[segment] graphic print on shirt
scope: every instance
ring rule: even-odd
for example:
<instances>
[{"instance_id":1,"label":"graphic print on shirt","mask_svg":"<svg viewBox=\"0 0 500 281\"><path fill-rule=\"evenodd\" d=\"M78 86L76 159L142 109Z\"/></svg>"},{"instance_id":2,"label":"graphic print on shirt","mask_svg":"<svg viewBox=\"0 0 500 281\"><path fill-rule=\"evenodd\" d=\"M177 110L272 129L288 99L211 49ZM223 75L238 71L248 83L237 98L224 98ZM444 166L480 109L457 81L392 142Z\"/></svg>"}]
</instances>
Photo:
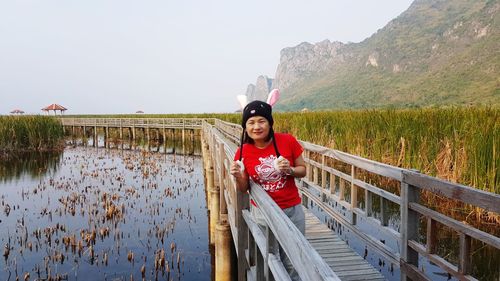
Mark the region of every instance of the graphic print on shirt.
<instances>
[{"instance_id":1,"label":"graphic print on shirt","mask_svg":"<svg viewBox=\"0 0 500 281\"><path fill-rule=\"evenodd\" d=\"M273 155L266 157L259 157L260 164L255 166L255 170L258 175L254 175L254 181L259 183L267 192L274 192L284 187L286 182L286 177L279 171L275 169L273 163L276 158L277 157Z\"/></svg>"}]
</instances>

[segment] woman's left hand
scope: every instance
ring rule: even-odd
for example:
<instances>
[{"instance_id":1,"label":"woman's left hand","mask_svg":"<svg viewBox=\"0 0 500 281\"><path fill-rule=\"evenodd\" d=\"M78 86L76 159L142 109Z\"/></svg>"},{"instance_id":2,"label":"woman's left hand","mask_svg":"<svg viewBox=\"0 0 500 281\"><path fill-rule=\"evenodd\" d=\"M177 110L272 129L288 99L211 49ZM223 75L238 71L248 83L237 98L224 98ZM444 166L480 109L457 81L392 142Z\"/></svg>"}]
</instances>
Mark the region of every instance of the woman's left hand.
<instances>
[{"instance_id":1,"label":"woman's left hand","mask_svg":"<svg viewBox=\"0 0 500 281\"><path fill-rule=\"evenodd\" d=\"M277 167L279 171L289 175L293 173L292 167L290 166L290 162L288 159L284 158L280 159L278 157L278 163Z\"/></svg>"}]
</instances>

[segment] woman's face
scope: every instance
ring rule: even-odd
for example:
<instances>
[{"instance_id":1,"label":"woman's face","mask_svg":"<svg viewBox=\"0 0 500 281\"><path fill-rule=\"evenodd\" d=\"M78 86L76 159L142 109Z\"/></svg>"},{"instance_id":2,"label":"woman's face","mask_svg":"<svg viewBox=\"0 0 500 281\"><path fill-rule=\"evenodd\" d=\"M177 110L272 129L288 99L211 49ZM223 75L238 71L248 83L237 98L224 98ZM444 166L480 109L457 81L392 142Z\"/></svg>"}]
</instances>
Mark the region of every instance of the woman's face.
<instances>
[{"instance_id":1,"label":"woman's face","mask_svg":"<svg viewBox=\"0 0 500 281\"><path fill-rule=\"evenodd\" d=\"M246 131L249 137L253 139L255 141L266 141L270 131L270 125L267 119L261 116L256 116L249 118L246 123Z\"/></svg>"}]
</instances>

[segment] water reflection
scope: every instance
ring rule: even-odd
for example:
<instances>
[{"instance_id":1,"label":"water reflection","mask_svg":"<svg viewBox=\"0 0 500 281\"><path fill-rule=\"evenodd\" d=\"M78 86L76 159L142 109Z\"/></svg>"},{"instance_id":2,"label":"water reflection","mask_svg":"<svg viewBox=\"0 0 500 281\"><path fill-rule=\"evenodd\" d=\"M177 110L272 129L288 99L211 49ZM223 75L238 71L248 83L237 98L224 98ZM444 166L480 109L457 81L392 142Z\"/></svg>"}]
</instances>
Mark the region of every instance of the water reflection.
<instances>
[{"instance_id":1,"label":"water reflection","mask_svg":"<svg viewBox=\"0 0 500 281\"><path fill-rule=\"evenodd\" d=\"M106 148L130 150L134 150L155 152L167 154L192 155L202 156L200 136L196 135L190 135L182 141L182 136L178 134L173 134L170 138L164 139L152 139L148 141L145 137L138 138L134 140L126 137L122 138L116 137L112 137L106 138L104 133L98 133L97 139L91 138L80 138L73 136L67 142L68 144L76 146L91 146L101 148Z\"/></svg>"},{"instance_id":2,"label":"water reflection","mask_svg":"<svg viewBox=\"0 0 500 281\"><path fill-rule=\"evenodd\" d=\"M10 177L10 183L0 182L1 207L0 216L0 244L3 257L0 269L0 280L32 279L87 280L210 280L211 260L208 244L207 213L200 157L154 153L143 150L136 151L87 147L72 147L65 150L52 165L45 165L45 174L39 167L36 179ZM24 173L23 166L32 167L36 165L27 161L15 169L20 176Z\"/></svg>"},{"instance_id":3,"label":"water reflection","mask_svg":"<svg viewBox=\"0 0 500 281\"><path fill-rule=\"evenodd\" d=\"M18 180L24 177L28 177L32 179L37 179L47 174L51 174L56 172L62 157L62 152L33 152L31 153L21 153L11 154L7 157L1 159L0 164L0 182L7 182L13 180Z\"/></svg>"}]
</instances>

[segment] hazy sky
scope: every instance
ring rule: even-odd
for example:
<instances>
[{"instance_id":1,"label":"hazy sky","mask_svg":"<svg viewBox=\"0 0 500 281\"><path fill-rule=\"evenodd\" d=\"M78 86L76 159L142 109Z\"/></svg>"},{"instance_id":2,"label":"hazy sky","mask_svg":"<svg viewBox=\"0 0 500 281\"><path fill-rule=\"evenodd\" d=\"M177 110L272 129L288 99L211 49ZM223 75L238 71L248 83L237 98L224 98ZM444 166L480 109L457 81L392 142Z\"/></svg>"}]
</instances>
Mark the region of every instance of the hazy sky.
<instances>
[{"instance_id":1,"label":"hazy sky","mask_svg":"<svg viewBox=\"0 0 500 281\"><path fill-rule=\"evenodd\" d=\"M29 113L41 113L40 108L52 103L58 103L68 108L67 114L98 113L134 113L137 109L148 113L178 113L231 112L239 108L235 95L244 94L249 83L254 83L259 75L274 77L281 49L298 45L304 41L315 43L324 40L347 42L360 42L371 35L409 7L411 0L312 0L306 1L284 0L275 1L249 0L182 1L80 0L1 0L0 5L0 114L6 114L17 107Z\"/></svg>"}]
</instances>

